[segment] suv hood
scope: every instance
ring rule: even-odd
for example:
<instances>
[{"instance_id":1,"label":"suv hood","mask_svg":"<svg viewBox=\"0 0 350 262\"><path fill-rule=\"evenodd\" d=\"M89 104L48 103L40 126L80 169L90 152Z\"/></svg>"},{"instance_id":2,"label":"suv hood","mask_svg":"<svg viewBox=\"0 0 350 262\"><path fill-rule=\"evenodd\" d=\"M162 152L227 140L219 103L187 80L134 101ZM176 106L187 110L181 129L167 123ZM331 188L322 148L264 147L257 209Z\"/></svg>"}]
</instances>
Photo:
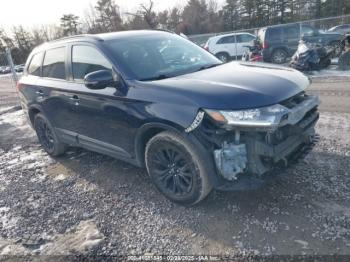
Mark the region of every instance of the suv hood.
<instances>
[{"instance_id":1,"label":"suv hood","mask_svg":"<svg viewBox=\"0 0 350 262\"><path fill-rule=\"evenodd\" d=\"M262 63L232 62L212 68L172 78L148 82L143 82L145 87L157 89L152 93L152 99L164 102L173 103L180 103L184 105L196 104L199 107L209 109L234 110L262 107L278 103L287 99L303 91L310 83L309 79L303 74L298 71L289 68ZM165 98L170 101L164 101Z\"/></svg>"}]
</instances>

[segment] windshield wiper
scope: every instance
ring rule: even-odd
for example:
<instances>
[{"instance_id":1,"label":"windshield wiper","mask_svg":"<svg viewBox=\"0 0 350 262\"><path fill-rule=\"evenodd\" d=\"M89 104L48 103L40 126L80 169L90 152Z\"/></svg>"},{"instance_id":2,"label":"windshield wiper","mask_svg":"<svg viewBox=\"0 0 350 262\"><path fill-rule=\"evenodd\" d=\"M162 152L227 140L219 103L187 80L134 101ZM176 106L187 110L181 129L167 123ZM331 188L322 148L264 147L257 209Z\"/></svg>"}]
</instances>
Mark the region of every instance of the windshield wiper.
<instances>
[{"instance_id":1,"label":"windshield wiper","mask_svg":"<svg viewBox=\"0 0 350 262\"><path fill-rule=\"evenodd\" d=\"M213 64L201 66L200 68L196 70L196 72L199 71L205 70L211 68L221 65L223 64L221 63L217 63L219 64Z\"/></svg>"},{"instance_id":2,"label":"windshield wiper","mask_svg":"<svg viewBox=\"0 0 350 262\"><path fill-rule=\"evenodd\" d=\"M159 75L147 78L140 79L140 81L145 81L160 80L165 79L171 77L171 76L163 74L161 74Z\"/></svg>"}]
</instances>

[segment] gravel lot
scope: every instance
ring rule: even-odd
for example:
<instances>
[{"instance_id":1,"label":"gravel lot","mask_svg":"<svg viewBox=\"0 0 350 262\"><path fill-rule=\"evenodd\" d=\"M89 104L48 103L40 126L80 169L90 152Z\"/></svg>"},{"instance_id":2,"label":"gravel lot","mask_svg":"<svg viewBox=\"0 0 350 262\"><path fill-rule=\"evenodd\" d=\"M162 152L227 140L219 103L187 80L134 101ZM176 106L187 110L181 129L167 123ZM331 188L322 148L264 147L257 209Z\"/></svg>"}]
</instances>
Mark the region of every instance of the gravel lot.
<instances>
[{"instance_id":1,"label":"gravel lot","mask_svg":"<svg viewBox=\"0 0 350 262\"><path fill-rule=\"evenodd\" d=\"M257 190L241 192L214 192L198 206L187 208L172 204L156 191L143 170L105 156L84 150L73 148L63 157L52 159L40 148L34 133L27 123L21 111L2 113L7 105L0 102L0 254L80 254L105 255L138 254L206 254L221 255L276 254L280 255L309 254L350 254L350 83L347 77L316 78L309 92L321 94L321 118L316 128L321 140L307 158L292 168L282 171ZM0 94L4 96L8 82L0 78Z\"/></svg>"}]
</instances>

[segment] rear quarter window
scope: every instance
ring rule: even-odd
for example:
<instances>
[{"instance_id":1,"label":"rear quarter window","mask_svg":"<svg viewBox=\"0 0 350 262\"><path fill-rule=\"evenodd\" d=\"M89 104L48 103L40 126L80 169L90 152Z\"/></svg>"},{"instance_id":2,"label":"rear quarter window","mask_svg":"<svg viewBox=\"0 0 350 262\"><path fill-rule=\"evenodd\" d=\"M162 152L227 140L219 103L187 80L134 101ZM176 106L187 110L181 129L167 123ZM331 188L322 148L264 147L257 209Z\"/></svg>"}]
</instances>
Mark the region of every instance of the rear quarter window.
<instances>
[{"instance_id":1,"label":"rear quarter window","mask_svg":"<svg viewBox=\"0 0 350 262\"><path fill-rule=\"evenodd\" d=\"M60 48L51 49L46 51L43 64L43 77L53 78L58 79L66 79L65 66L66 48L64 47L58 47Z\"/></svg>"},{"instance_id":2,"label":"rear quarter window","mask_svg":"<svg viewBox=\"0 0 350 262\"><path fill-rule=\"evenodd\" d=\"M27 72L29 75L40 76L41 74L41 67L43 56L43 52L39 52L41 53L34 54L30 62L28 67Z\"/></svg>"}]
</instances>

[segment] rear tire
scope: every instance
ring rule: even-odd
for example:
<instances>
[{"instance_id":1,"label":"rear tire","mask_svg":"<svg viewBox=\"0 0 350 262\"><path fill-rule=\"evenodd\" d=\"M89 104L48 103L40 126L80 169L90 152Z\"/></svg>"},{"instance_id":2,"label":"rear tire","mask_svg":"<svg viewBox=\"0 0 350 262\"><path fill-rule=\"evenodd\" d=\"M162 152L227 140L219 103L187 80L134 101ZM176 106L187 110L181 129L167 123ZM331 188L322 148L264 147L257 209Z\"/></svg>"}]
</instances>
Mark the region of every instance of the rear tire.
<instances>
[{"instance_id":1,"label":"rear tire","mask_svg":"<svg viewBox=\"0 0 350 262\"><path fill-rule=\"evenodd\" d=\"M155 135L147 144L145 154L145 162L148 173L152 181L160 192L172 201L178 204L190 206L198 203L206 197L211 192L212 187L209 181L209 174L212 170L205 151L200 148L194 143L180 134L174 132L166 131Z\"/></svg>"},{"instance_id":2,"label":"rear tire","mask_svg":"<svg viewBox=\"0 0 350 262\"><path fill-rule=\"evenodd\" d=\"M224 52L222 52L215 55L219 60L220 60L225 63L226 63L228 62L230 57L228 53Z\"/></svg>"},{"instance_id":3,"label":"rear tire","mask_svg":"<svg viewBox=\"0 0 350 262\"><path fill-rule=\"evenodd\" d=\"M287 52L281 49L279 49L275 50L272 54L271 58L271 62L272 62L276 64L282 64L286 62L288 56Z\"/></svg>"},{"instance_id":4,"label":"rear tire","mask_svg":"<svg viewBox=\"0 0 350 262\"><path fill-rule=\"evenodd\" d=\"M54 129L50 123L43 114L39 113L35 115L34 122L34 128L37 134L40 143L44 149L49 155L53 156L57 156L61 155L65 152L67 147L64 143L60 142L56 134Z\"/></svg>"}]
</instances>

